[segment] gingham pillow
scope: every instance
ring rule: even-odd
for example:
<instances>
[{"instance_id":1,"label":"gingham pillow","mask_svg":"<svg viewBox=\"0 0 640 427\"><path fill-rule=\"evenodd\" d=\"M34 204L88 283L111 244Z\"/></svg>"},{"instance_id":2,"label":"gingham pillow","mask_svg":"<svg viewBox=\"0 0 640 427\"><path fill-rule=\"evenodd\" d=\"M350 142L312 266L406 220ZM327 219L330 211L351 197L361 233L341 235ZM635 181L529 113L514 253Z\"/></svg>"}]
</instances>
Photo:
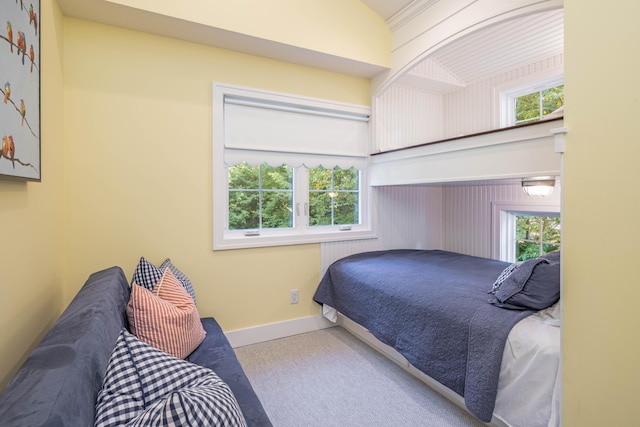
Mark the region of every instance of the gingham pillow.
<instances>
[{"instance_id":1,"label":"gingham pillow","mask_svg":"<svg viewBox=\"0 0 640 427\"><path fill-rule=\"evenodd\" d=\"M195 292L194 292L192 284L187 276L174 265L168 257L159 267L160 271L164 271L165 269L169 268L174 275L180 282L192 298L196 302Z\"/></svg>"},{"instance_id":2,"label":"gingham pillow","mask_svg":"<svg viewBox=\"0 0 640 427\"><path fill-rule=\"evenodd\" d=\"M134 284L131 289L131 296L126 310L131 332L143 341L176 357L185 358L203 341L206 333L202 325L198 311L193 300L170 270L166 268L161 278L152 291Z\"/></svg>"},{"instance_id":3,"label":"gingham pillow","mask_svg":"<svg viewBox=\"0 0 640 427\"><path fill-rule=\"evenodd\" d=\"M151 291L162 276L162 271L157 267L148 261L142 256L134 272L132 279L132 285L135 283Z\"/></svg>"},{"instance_id":4,"label":"gingham pillow","mask_svg":"<svg viewBox=\"0 0 640 427\"><path fill-rule=\"evenodd\" d=\"M95 427L159 425L194 426L247 426L235 397L229 387L212 370L173 357L156 349L141 341L123 329L120 334L108 365L101 390L97 398Z\"/></svg>"},{"instance_id":5,"label":"gingham pillow","mask_svg":"<svg viewBox=\"0 0 640 427\"><path fill-rule=\"evenodd\" d=\"M515 262L510 265L504 269L493 284L491 290L487 293L495 294L499 289L502 284L518 267L523 262Z\"/></svg>"}]
</instances>

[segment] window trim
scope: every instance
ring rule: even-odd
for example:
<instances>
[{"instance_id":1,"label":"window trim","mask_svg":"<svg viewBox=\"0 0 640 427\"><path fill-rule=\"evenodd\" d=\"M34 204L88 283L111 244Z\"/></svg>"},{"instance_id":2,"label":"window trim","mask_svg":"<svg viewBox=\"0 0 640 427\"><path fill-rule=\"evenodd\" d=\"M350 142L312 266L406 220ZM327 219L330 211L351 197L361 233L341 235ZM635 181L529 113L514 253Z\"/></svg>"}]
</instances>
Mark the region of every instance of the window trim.
<instances>
[{"instance_id":1,"label":"window trim","mask_svg":"<svg viewBox=\"0 0 640 427\"><path fill-rule=\"evenodd\" d=\"M518 202L492 202L492 246L491 250L493 259L497 259L508 262L515 262L515 246L510 244L505 237L511 235L515 235L515 221L508 221L509 216L523 215L546 216L561 216L560 204L553 202L538 202L534 203Z\"/></svg>"},{"instance_id":2,"label":"window trim","mask_svg":"<svg viewBox=\"0 0 640 427\"><path fill-rule=\"evenodd\" d=\"M247 235L246 230L228 230L228 171L224 158L225 151L224 138L224 95L236 95L240 93L245 96L276 101L286 100L290 103L336 109L344 108L345 112L361 111L371 111L367 107L273 92L251 88L246 88L220 83L213 83L213 160L212 164L213 194L213 250L222 250L316 243L323 242L378 238L372 208L372 191L369 182L368 166L364 169L360 169L360 212L361 224L353 225L349 227L339 226L308 226L308 214L299 216L294 221L300 225L290 229L263 229L256 235ZM294 172L294 188L299 192L308 194L308 172L297 167ZM294 195L294 209L304 211L304 201L296 200ZM366 164L370 164L368 158Z\"/></svg>"}]
</instances>

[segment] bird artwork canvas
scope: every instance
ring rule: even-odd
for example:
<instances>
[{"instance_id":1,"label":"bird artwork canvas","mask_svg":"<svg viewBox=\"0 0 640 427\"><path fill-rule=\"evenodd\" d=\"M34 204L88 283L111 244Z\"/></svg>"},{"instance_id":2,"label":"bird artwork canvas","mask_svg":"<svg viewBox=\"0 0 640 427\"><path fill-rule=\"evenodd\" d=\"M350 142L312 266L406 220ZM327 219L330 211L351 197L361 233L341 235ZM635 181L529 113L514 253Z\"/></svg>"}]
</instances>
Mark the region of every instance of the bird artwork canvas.
<instances>
[{"instance_id":1,"label":"bird artwork canvas","mask_svg":"<svg viewBox=\"0 0 640 427\"><path fill-rule=\"evenodd\" d=\"M0 178L41 181L40 70L40 0L1 0L0 5L0 135L3 141L0 150Z\"/></svg>"}]
</instances>

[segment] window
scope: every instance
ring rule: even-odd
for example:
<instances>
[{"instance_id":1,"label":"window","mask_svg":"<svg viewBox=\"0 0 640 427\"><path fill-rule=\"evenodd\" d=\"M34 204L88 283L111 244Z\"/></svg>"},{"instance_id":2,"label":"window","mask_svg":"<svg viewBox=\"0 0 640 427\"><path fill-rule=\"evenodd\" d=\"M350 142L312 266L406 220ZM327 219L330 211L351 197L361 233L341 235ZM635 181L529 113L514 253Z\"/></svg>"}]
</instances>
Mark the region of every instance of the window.
<instances>
[{"instance_id":1,"label":"window","mask_svg":"<svg viewBox=\"0 0 640 427\"><path fill-rule=\"evenodd\" d=\"M519 125L539 121L559 108L563 106L564 100L564 85L560 85L554 87L515 97L513 101L514 107L515 125Z\"/></svg>"},{"instance_id":2,"label":"window","mask_svg":"<svg viewBox=\"0 0 640 427\"><path fill-rule=\"evenodd\" d=\"M514 262L537 257L542 254L550 252L560 248L561 242L561 228L560 205L552 203L540 203L532 204L519 202L515 203L509 203L493 202L492 207L492 257L503 261Z\"/></svg>"},{"instance_id":3,"label":"window","mask_svg":"<svg viewBox=\"0 0 640 427\"><path fill-rule=\"evenodd\" d=\"M515 261L524 261L528 259L535 258L546 253L554 251L560 248L560 216L555 216L515 215L516 226L515 249Z\"/></svg>"},{"instance_id":4,"label":"window","mask_svg":"<svg viewBox=\"0 0 640 427\"><path fill-rule=\"evenodd\" d=\"M369 199L366 170L368 162L368 124L369 108L214 83L214 249L226 249L307 243L324 241L374 238L375 234L370 222Z\"/></svg>"},{"instance_id":5,"label":"window","mask_svg":"<svg viewBox=\"0 0 640 427\"><path fill-rule=\"evenodd\" d=\"M229 167L228 188L228 225L230 230L241 230L271 228L293 228L293 169L285 165L274 167L265 164L258 166L249 166L245 161L241 164Z\"/></svg>"},{"instance_id":6,"label":"window","mask_svg":"<svg viewBox=\"0 0 640 427\"><path fill-rule=\"evenodd\" d=\"M498 100L496 104L500 109L496 112L500 127L509 127L541 120L564 105L564 84L561 67L546 72L533 75L495 87Z\"/></svg>"},{"instance_id":7,"label":"window","mask_svg":"<svg viewBox=\"0 0 640 427\"><path fill-rule=\"evenodd\" d=\"M309 180L310 184L309 195L310 205L309 220L310 226L327 226L359 224L359 173L354 167L344 170L339 167L332 169L326 169L321 166L309 171Z\"/></svg>"}]
</instances>

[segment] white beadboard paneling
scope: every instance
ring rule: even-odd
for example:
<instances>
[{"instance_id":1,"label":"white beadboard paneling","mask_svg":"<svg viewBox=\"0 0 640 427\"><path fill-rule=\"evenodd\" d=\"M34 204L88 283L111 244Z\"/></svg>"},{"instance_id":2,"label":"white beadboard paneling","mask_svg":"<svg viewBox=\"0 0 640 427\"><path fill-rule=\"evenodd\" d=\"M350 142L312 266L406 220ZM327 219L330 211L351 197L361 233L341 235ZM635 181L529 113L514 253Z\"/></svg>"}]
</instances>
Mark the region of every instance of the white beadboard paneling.
<instances>
[{"instance_id":1,"label":"white beadboard paneling","mask_svg":"<svg viewBox=\"0 0 640 427\"><path fill-rule=\"evenodd\" d=\"M560 183L556 182L556 188L552 194L544 198L538 198L527 196L522 190L520 180L501 180L450 185L444 185L442 201L443 217L443 249L476 256L491 257L492 233L492 203L522 203L527 205L536 204L544 205L553 204L560 205L561 191Z\"/></svg>"},{"instance_id":2,"label":"white beadboard paneling","mask_svg":"<svg viewBox=\"0 0 640 427\"><path fill-rule=\"evenodd\" d=\"M507 180L491 180L463 183L450 183L426 185L387 186L375 188L378 217L379 239L321 243L321 275L336 260L355 253L370 251L392 249L442 249L476 256L491 257L492 232L492 209L493 203L536 205L560 204L561 188L559 180L554 191L549 197L539 198L527 196L522 190L520 180L511 179Z\"/></svg>"},{"instance_id":3,"label":"white beadboard paneling","mask_svg":"<svg viewBox=\"0 0 640 427\"><path fill-rule=\"evenodd\" d=\"M321 243L321 275L325 272L330 264L339 259L355 253L387 249L437 249L442 247L442 210L441 206L442 190L441 186L390 186L373 189L378 222L378 239L361 240Z\"/></svg>"},{"instance_id":4,"label":"white beadboard paneling","mask_svg":"<svg viewBox=\"0 0 640 427\"><path fill-rule=\"evenodd\" d=\"M499 99L501 90L516 88L526 82L534 81L538 76L543 79L563 68L563 53L524 66L518 67L485 80L474 83L463 89L446 94L444 98L445 114L445 134L449 137L481 132L499 127Z\"/></svg>"},{"instance_id":5,"label":"white beadboard paneling","mask_svg":"<svg viewBox=\"0 0 640 427\"><path fill-rule=\"evenodd\" d=\"M534 62L538 59L555 55L564 52L564 14L562 8L523 16L503 22L473 33L450 44L435 52L432 56L455 76L460 81L470 84L488 79L509 69Z\"/></svg>"},{"instance_id":6,"label":"white beadboard paneling","mask_svg":"<svg viewBox=\"0 0 640 427\"><path fill-rule=\"evenodd\" d=\"M419 144L425 141L442 138L444 122L443 113L443 96L419 89L403 85L396 85L380 97L373 100L375 115L375 137L372 152L386 151L407 146Z\"/></svg>"},{"instance_id":7,"label":"white beadboard paneling","mask_svg":"<svg viewBox=\"0 0 640 427\"><path fill-rule=\"evenodd\" d=\"M537 75L546 76L551 69L562 72L564 43L564 13L561 8L524 15L481 29L441 47L425 59L404 72L391 86L373 99L376 121L372 137L372 152L380 152L493 129L500 127L498 88L506 88L511 81L516 86L524 79L535 80Z\"/></svg>"}]
</instances>

